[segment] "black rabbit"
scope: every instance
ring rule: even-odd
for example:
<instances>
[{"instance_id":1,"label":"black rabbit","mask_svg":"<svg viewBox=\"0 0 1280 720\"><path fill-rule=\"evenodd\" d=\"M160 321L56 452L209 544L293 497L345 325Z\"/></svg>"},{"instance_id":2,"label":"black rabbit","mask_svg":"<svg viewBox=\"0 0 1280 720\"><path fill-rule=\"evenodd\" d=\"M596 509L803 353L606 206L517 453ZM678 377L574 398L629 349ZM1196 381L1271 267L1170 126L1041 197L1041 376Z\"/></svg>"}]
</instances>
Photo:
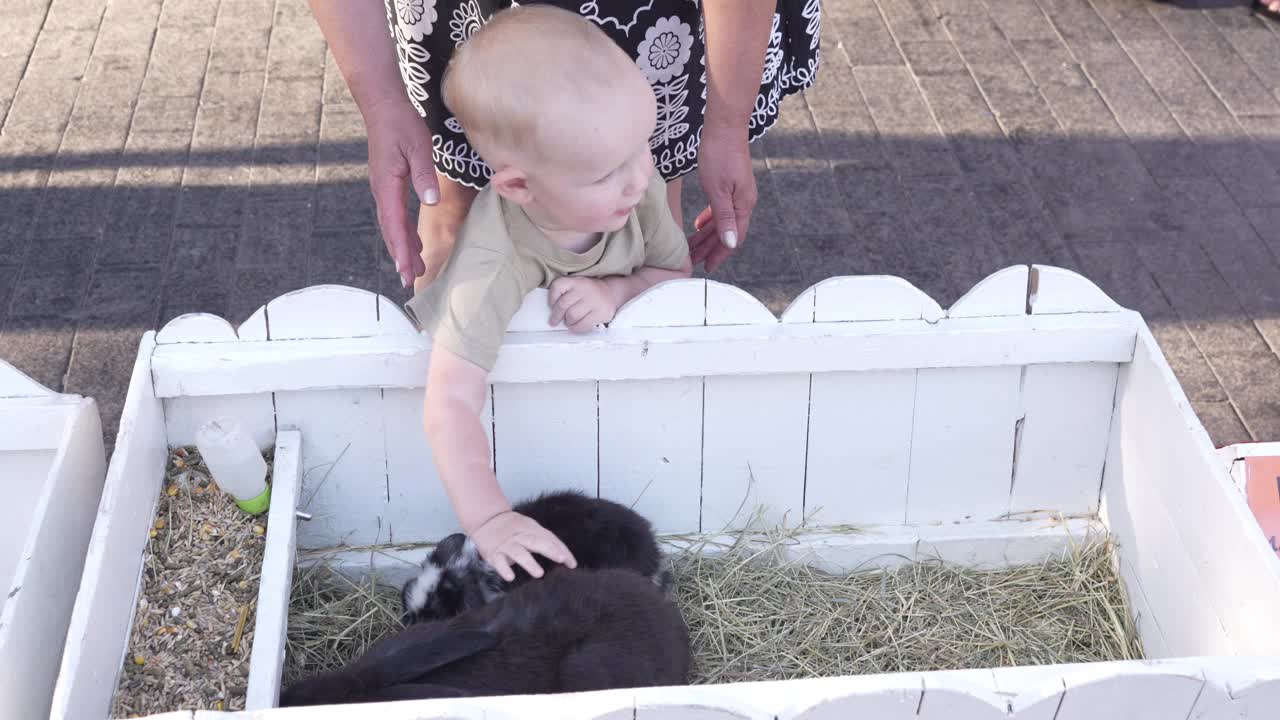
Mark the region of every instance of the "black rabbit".
<instances>
[{"instance_id":1,"label":"black rabbit","mask_svg":"<svg viewBox=\"0 0 1280 720\"><path fill-rule=\"evenodd\" d=\"M569 570L556 566L539 581L515 587L486 604L466 610L454 618L414 624L372 646L367 653L344 668L303 680L283 690L280 707L467 696L552 693L686 684L690 660L688 631L677 607L652 581L628 570Z\"/></svg>"},{"instance_id":2,"label":"black rabbit","mask_svg":"<svg viewBox=\"0 0 1280 720\"><path fill-rule=\"evenodd\" d=\"M670 589L671 575L661 567L660 555L651 524L635 511L613 501L591 497L577 491L557 491L514 505L513 510L529 517L557 536L575 557L579 569L625 568L649 578L665 592ZM403 620L405 624L452 617L463 610L488 602L506 590L528 581L531 577L518 565L514 566L515 580L505 583L494 569L481 559L472 541L460 532L442 539L424 561L419 573L402 587Z\"/></svg>"}]
</instances>

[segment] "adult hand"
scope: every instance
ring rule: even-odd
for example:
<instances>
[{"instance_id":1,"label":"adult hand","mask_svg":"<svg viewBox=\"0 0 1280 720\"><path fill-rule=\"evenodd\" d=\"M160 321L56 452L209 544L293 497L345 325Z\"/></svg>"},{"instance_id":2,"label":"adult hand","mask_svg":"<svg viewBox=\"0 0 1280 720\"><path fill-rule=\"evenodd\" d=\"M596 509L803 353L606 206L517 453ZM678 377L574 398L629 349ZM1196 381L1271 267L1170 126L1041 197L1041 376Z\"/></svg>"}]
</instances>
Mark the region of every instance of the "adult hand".
<instances>
[{"instance_id":1,"label":"adult hand","mask_svg":"<svg viewBox=\"0 0 1280 720\"><path fill-rule=\"evenodd\" d=\"M746 235L758 196L748 144L747 127L735 128L706 125L703 129L698 155L698 178L710 204L694 219L695 231L689 240L692 264L705 263L707 272L714 272L741 244Z\"/></svg>"},{"instance_id":2,"label":"adult hand","mask_svg":"<svg viewBox=\"0 0 1280 720\"><path fill-rule=\"evenodd\" d=\"M440 201L439 186L432 159L432 134L422 119L405 97L388 98L364 110L368 142L369 182L377 210L377 220L388 252L393 260L404 287L411 287L414 278L429 271L421 256L423 244L410 218L406 203L406 181L411 185L418 199L424 204L434 205Z\"/></svg>"}]
</instances>

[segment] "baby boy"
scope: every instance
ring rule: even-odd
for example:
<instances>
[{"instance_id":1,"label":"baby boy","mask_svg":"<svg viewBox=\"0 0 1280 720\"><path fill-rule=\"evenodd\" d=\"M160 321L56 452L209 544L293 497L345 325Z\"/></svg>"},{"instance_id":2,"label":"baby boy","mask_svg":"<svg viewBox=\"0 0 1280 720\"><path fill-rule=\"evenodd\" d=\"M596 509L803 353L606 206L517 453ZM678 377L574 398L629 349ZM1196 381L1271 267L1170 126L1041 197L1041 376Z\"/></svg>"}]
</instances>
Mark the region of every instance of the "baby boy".
<instances>
[{"instance_id":1,"label":"baby boy","mask_svg":"<svg viewBox=\"0 0 1280 720\"><path fill-rule=\"evenodd\" d=\"M582 333L611 320L620 306L654 284L691 275L688 243L668 208L665 186L653 167L648 141L656 122L656 99L642 71L604 32L579 15L553 7L533 5L501 11L456 50L442 82L442 98L494 175L475 199L441 276L407 303L408 310L433 339L425 399L425 426L441 479L463 529L504 579L511 580L515 562L536 578L543 574L532 553L573 568L577 561L559 539L531 519L512 511L491 469L488 442L480 420L489 376L509 321L533 288L548 288L550 322Z\"/></svg>"}]
</instances>

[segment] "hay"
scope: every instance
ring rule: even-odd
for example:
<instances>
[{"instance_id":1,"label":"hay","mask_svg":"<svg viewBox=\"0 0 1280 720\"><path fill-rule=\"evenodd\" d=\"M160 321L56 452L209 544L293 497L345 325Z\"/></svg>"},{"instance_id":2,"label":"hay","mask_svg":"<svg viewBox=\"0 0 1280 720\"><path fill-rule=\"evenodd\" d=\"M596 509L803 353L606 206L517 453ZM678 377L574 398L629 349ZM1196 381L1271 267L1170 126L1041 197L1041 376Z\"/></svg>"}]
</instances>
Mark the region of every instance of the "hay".
<instances>
[{"instance_id":1,"label":"hay","mask_svg":"<svg viewBox=\"0 0 1280 720\"><path fill-rule=\"evenodd\" d=\"M694 666L692 684L882 673L1100 661L1140 658L1141 649L1115 573L1109 543L1092 541L1040 564L982 572L933 561L916 562L891 572L865 572L844 576L829 575L805 565L778 563L773 558L792 533L768 533L763 543L738 542L718 555L701 554L696 547L672 558L678 601L690 627Z\"/></svg>"},{"instance_id":2,"label":"hay","mask_svg":"<svg viewBox=\"0 0 1280 720\"><path fill-rule=\"evenodd\" d=\"M1100 661L1141 658L1141 649L1112 564L1112 550L1106 542L1089 542L1037 565L981 572L933 561L917 562L891 572L870 571L844 576L829 575L808 566L778 562L780 546L793 540L796 530L736 535L733 545L716 548L719 554L702 554L708 547L696 543L670 557L678 603L690 628L694 666L690 681L697 684L895 672ZM399 629L399 589L380 585L371 577L358 584L320 564L296 573L289 627L287 681L346 664L378 639Z\"/></svg>"},{"instance_id":3,"label":"hay","mask_svg":"<svg viewBox=\"0 0 1280 720\"><path fill-rule=\"evenodd\" d=\"M295 570L292 588L286 643L286 659L283 677L285 684L317 673L339 669L363 653L376 641L402 627L400 620L401 602L399 588L377 584L374 574L362 582L356 582L344 574L333 571L324 561Z\"/></svg>"},{"instance_id":4,"label":"hay","mask_svg":"<svg viewBox=\"0 0 1280 720\"><path fill-rule=\"evenodd\" d=\"M240 510L230 496L218 489L195 447L172 449L166 468L166 476L150 538L144 552L141 594L136 607L124 664L113 701L112 718L135 717L181 709L235 710L244 708L250 654L253 641L252 613L256 604L262 558L265 550L265 516L251 517Z\"/></svg>"}]
</instances>

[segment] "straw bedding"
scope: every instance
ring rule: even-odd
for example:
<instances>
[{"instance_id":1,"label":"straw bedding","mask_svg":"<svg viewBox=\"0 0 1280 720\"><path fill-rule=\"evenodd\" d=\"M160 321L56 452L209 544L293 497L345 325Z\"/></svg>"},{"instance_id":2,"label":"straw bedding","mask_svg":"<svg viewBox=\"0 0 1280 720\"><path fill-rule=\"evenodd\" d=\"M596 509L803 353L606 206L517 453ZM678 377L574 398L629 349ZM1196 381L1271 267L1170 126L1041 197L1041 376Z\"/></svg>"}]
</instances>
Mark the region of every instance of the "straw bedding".
<instances>
[{"instance_id":1,"label":"straw bedding","mask_svg":"<svg viewBox=\"0 0 1280 720\"><path fill-rule=\"evenodd\" d=\"M265 541L266 516L251 517L240 510L229 495L219 490L195 447L172 449L166 468L166 480L144 555L142 587L112 708L112 718L136 717L179 709L243 710L253 638L253 622Z\"/></svg>"},{"instance_id":2,"label":"straw bedding","mask_svg":"<svg viewBox=\"0 0 1280 720\"><path fill-rule=\"evenodd\" d=\"M1107 543L1093 540L1040 564L985 572L929 561L906 565L895 571L829 575L804 565L779 563L777 551L794 530L740 536L734 544L704 555L698 545L670 557L679 603L690 629L694 668L690 681L696 684L876 673L1098 661L1141 658L1142 652L1112 564L1112 550ZM396 588L349 580L319 564L296 573L290 620L286 681L346 664L376 640L399 628L399 594Z\"/></svg>"}]
</instances>

